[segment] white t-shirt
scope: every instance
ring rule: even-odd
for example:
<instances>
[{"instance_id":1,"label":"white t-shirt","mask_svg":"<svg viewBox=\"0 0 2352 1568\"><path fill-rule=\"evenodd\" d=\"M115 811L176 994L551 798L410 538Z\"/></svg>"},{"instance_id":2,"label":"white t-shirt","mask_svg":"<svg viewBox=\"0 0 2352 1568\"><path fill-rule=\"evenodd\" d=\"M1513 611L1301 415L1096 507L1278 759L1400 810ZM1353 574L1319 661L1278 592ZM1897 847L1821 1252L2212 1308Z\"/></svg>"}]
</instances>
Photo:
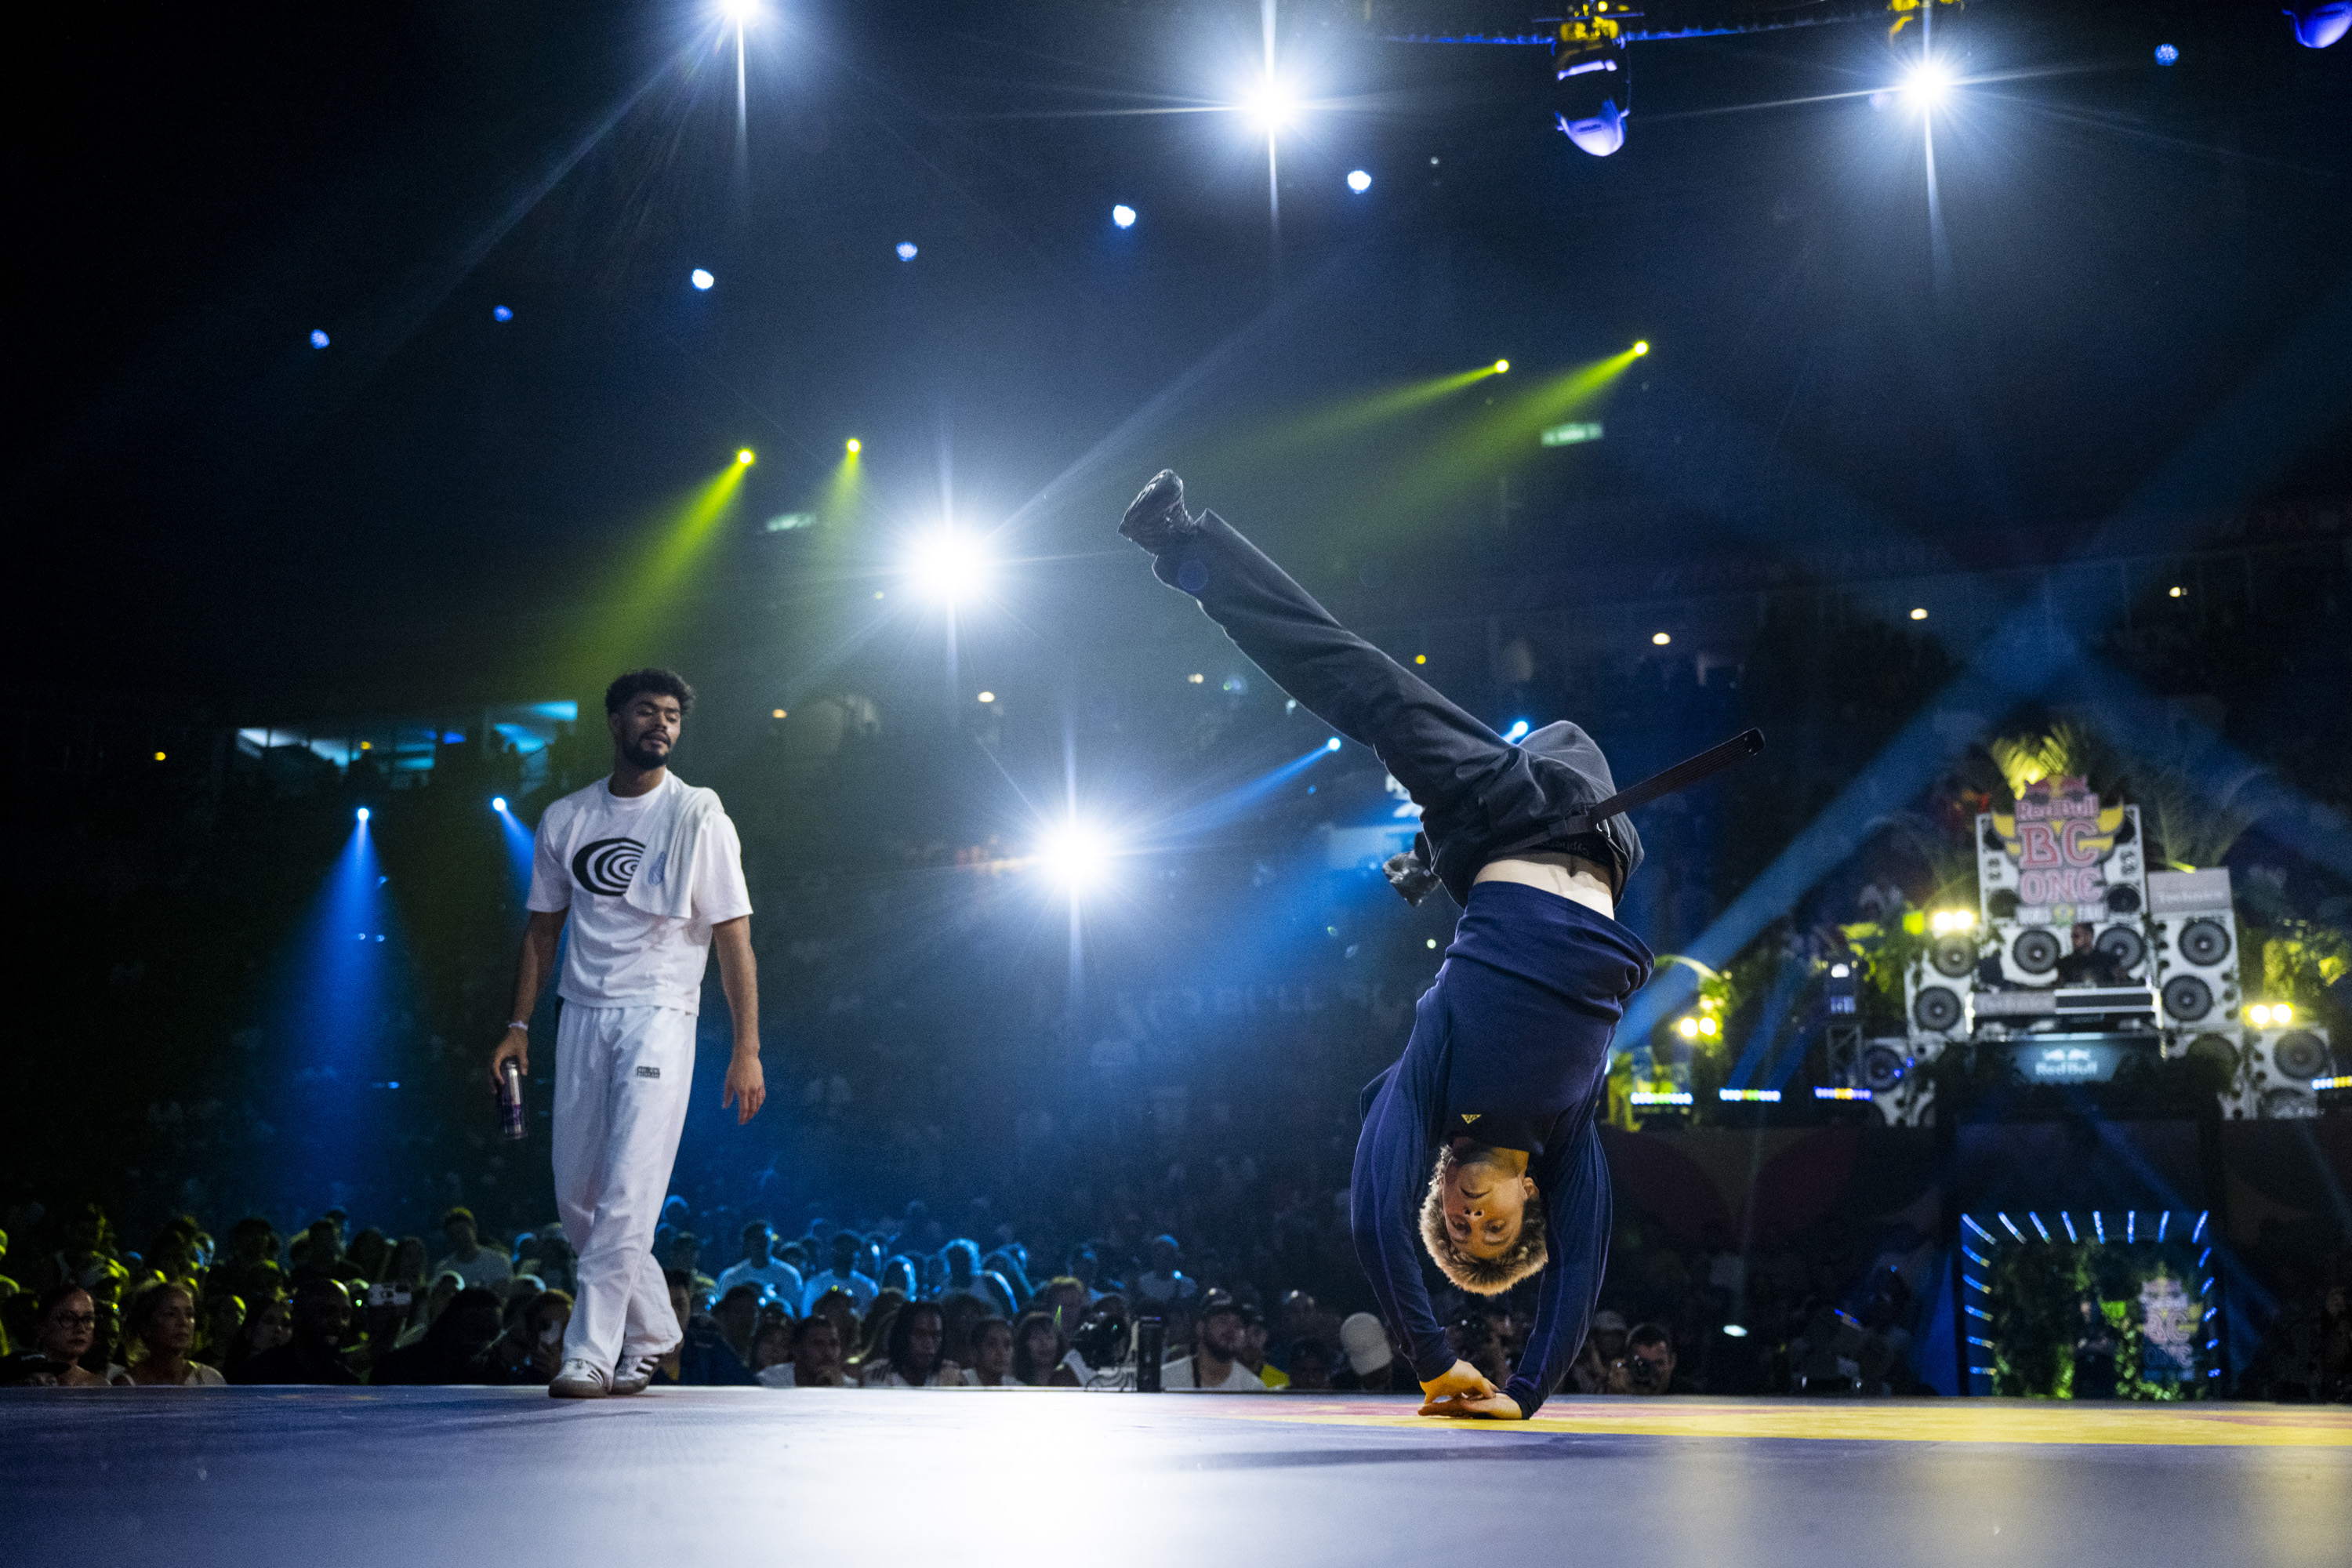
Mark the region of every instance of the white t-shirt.
<instances>
[{"instance_id":1,"label":"white t-shirt","mask_svg":"<svg viewBox=\"0 0 2352 1568\"><path fill-rule=\"evenodd\" d=\"M755 1266L747 1261L740 1261L721 1272L717 1281L718 1297L722 1300L734 1286L747 1281L765 1287L773 1292L776 1300L799 1316L803 1312L801 1303L803 1289L802 1276L791 1265L772 1258L765 1265Z\"/></svg>"},{"instance_id":2,"label":"white t-shirt","mask_svg":"<svg viewBox=\"0 0 2352 1568\"><path fill-rule=\"evenodd\" d=\"M857 1311L862 1314L871 1306L878 1289L876 1282L855 1269L845 1276L828 1270L810 1277L805 1286L799 1311L802 1316L814 1310L815 1302L829 1289L839 1289L848 1291L853 1297Z\"/></svg>"},{"instance_id":3,"label":"white t-shirt","mask_svg":"<svg viewBox=\"0 0 2352 1568\"><path fill-rule=\"evenodd\" d=\"M756 1375L758 1382L765 1387L775 1389L790 1389L797 1387L795 1364L791 1363L780 1363L761 1369Z\"/></svg>"},{"instance_id":4,"label":"white t-shirt","mask_svg":"<svg viewBox=\"0 0 2352 1568\"><path fill-rule=\"evenodd\" d=\"M693 869L694 916L685 921L652 916L629 904L623 896L646 845L645 826L656 801L686 785L671 774L656 789L635 798L615 797L604 779L550 804L538 825L528 907L537 912L570 911L568 951L557 991L564 1000L583 1006L661 1006L698 1015L713 925L751 913L737 831L722 811L715 814L701 838L698 863Z\"/></svg>"},{"instance_id":5,"label":"white t-shirt","mask_svg":"<svg viewBox=\"0 0 2352 1568\"><path fill-rule=\"evenodd\" d=\"M1164 1363L1161 1371L1163 1390L1192 1390L1199 1386L1195 1382L1195 1358L1188 1354L1177 1360ZM1225 1379L1208 1389L1216 1392L1237 1392L1264 1391L1266 1387L1263 1381L1239 1362L1231 1363Z\"/></svg>"},{"instance_id":6,"label":"white t-shirt","mask_svg":"<svg viewBox=\"0 0 2352 1568\"><path fill-rule=\"evenodd\" d=\"M504 1284L511 1278L511 1264L506 1254L489 1247L478 1246L472 1259L461 1259L453 1255L444 1258L435 1265L428 1277L436 1277L446 1271L458 1274L467 1288Z\"/></svg>"}]
</instances>

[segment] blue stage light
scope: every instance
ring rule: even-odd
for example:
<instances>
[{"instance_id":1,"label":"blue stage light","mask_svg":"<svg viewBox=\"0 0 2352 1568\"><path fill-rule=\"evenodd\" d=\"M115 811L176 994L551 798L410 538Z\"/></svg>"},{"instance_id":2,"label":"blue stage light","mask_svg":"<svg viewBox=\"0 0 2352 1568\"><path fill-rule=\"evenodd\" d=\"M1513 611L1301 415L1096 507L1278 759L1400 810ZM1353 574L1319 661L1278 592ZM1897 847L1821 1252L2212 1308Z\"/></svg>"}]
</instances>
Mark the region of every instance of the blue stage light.
<instances>
[{"instance_id":1,"label":"blue stage light","mask_svg":"<svg viewBox=\"0 0 2352 1568\"><path fill-rule=\"evenodd\" d=\"M1326 752L1336 752L1341 749L1343 743L1340 737L1333 736L1327 741L1325 747Z\"/></svg>"},{"instance_id":2,"label":"blue stage light","mask_svg":"<svg viewBox=\"0 0 2352 1568\"><path fill-rule=\"evenodd\" d=\"M490 805L494 812L504 813L508 810L508 804L504 796L493 796Z\"/></svg>"},{"instance_id":3,"label":"blue stage light","mask_svg":"<svg viewBox=\"0 0 2352 1568\"><path fill-rule=\"evenodd\" d=\"M1366 171L1359 169L1350 172L1346 177L1346 183L1349 190L1360 195L1368 191L1372 184L1372 176Z\"/></svg>"},{"instance_id":4,"label":"blue stage light","mask_svg":"<svg viewBox=\"0 0 2352 1568\"><path fill-rule=\"evenodd\" d=\"M2160 66L2169 66L2175 64L2179 57L2179 50L2171 43L2162 43L2156 47L2154 53L2155 61Z\"/></svg>"},{"instance_id":5,"label":"blue stage light","mask_svg":"<svg viewBox=\"0 0 2352 1568\"><path fill-rule=\"evenodd\" d=\"M916 258L919 253L919 248L912 241L901 241L895 247L895 252L900 260L909 262Z\"/></svg>"},{"instance_id":6,"label":"blue stage light","mask_svg":"<svg viewBox=\"0 0 2352 1568\"><path fill-rule=\"evenodd\" d=\"M2352 4L2345 0L2322 0L2321 4L2301 5L2285 9L2297 41L2305 47L2316 49L2329 47L2352 31Z\"/></svg>"},{"instance_id":7,"label":"blue stage light","mask_svg":"<svg viewBox=\"0 0 2352 1568\"><path fill-rule=\"evenodd\" d=\"M1530 732L1531 726L1526 719L1516 720L1503 734L1502 739L1507 742L1515 742L1522 739Z\"/></svg>"},{"instance_id":8,"label":"blue stage light","mask_svg":"<svg viewBox=\"0 0 2352 1568\"><path fill-rule=\"evenodd\" d=\"M357 808L355 815L356 821L361 824L366 824L371 818L371 809L363 805Z\"/></svg>"},{"instance_id":9,"label":"blue stage light","mask_svg":"<svg viewBox=\"0 0 2352 1568\"><path fill-rule=\"evenodd\" d=\"M1136 223L1138 216L1136 209L1125 204L1115 205L1112 210L1112 220L1117 226L1122 229L1129 228Z\"/></svg>"},{"instance_id":10,"label":"blue stage light","mask_svg":"<svg viewBox=\"0 0 2352 1568\"><path fill-rule=\"evenodd\" d=\"M322 350L329 346L331 341L328 333L322 330L313 330L309 335L310 345L316 349Z\"/></svg>"},{"instance_id":11,"label":"blue stage light","mask_svg":"<svg viewBox=\"0 0 2352 1568\"><path fill-rule=\"evenodd\" d=\"M492 320L502 323L512 320L513 312L509 307L500 304L494 307L491 312Z\"/></svg>"},{"instance_id":12,"label":"blue stage light","mask_svg":"<svg viewBox=\"0 0 2352 1568\"><path fill-rule=\"evenodd\" d=\"M697 268L692 270L688 278L693 288L700 291L707 291L714 286L715 276L706 268Z\"/></svg>"}]
</instances>

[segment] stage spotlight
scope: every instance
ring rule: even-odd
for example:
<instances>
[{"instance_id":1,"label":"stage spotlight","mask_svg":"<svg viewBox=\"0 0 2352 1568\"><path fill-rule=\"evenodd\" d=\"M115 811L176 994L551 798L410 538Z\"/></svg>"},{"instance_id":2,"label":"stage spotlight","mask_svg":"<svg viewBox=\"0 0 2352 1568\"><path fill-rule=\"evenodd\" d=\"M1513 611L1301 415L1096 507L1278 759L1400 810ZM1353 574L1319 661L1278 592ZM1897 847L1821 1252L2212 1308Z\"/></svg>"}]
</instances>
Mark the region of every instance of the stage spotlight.
<instances>
[{"instance_id":1,"label":"stage spotlight","mask_svg":"<svg viewBox=\"0 0 2352 1568\"><path fill-rule=\"evenodd\" d=\"M1493 369L1494 373L1498 374L1507 373L1510 368L1510 362L1507 359L1499 359L1494 363Z\"/></svg>"},{"instance_id":2,"label":"stage spotlight","mask_svg":"<svg viewBox=\"0 0 2352 1568\"><path fill-rule=\"evenodd\" d=\"M900 241L895 247L895 252L902 262L911 262L919 254L919 248L912 241Z\"/></svg>"},{"instance_id":3,"label":"stage spotlight","mask_svg":"<svg viewBox=\"0 0 2352 1568\"><path fill-rule=\"evenodd\" d=\"M1928 618L1928 611L1924 607L1914 607L1909 613L1909 618L1915 621L1923 621Z\"/></svg>"},{"instance_id":4,"label":"stage spotlight","mask_svg":"<svg viewBox=\"0 0 2352 1568\"><path fill-rule=\"evenodd\" d=\"M747 447L740 449L736 455L736 461L739 465L749 467L756 461L756 456L752 449Z\"/></svg>"},{"instance_id":5,"label":"stage spotlight","mask_svg":"<svg viewBox=\"0 0 2352 1568\"><path fill-rule=\"evenodd\" d=\"M316 350L322 350L329 346L331 341L328 333L322 330L312 330L309 335L309 343Z\"/></svg>"},{"instance_id":6,"label":"stage spotlight","mask_svg":"<svg viewBox=\"0 0 2352 1568\"><path fill-rule=\"evenodd\" d=\"M2176 63L2179 58L2179 49L2170 43L2162 43L2156 47L2154 53L2155 61L2160 66L2170 66Z\"/></svg>"},{"instance_id":7,"label":"stage spotlight","mask_svg":"<svg viewBox=\"0 0 2352 1568\"><path fill-rule=\"evenodd\" d=\"M1948 63L1938 58L1926 58L1906 73L1902 85L1903 95L1911 105L1924 111L1938 108L1948 100L1958 80Z\"/></svg>"},{"instance_id":8,"label":"stage spotlight","mask_svg":"<svg viewBox=\"0 0 2352 1568\"><path fill-rule=\"evenodd\" d=\"M1239 107L1253 127L1271 136L1289 127L1297 119L1300 105L1295 90L1288 81L1270 70L1255 84L1244 96Z\"/></svg>"},{"instance_id":9,"label":"stage spotlight","mask_svg":"<svg viewBox=\"0 0 2352 1568\"><path fill-rule=\"evenodd\" d=\"M1327 752L1337 752L1342 749L1343 742L1341 737L1334 736L1328 740L1324 748ZM161 760L161 753L158 753L158 760Z\"/></svg>"},{"instance_id":10,"label":"stage spotlight","mask_svg":"<svg viewBox=\"0 0 2352 1568\"><path fill-rule=\"evenodd\" d=\"M1091 825L1073 820L1045 834L1038 847L1036 860L1046 874L1074 896L1104 881L1116 849L1108 836Z\"/></svg>"},{"instance_id":11,"label":"stage spotlight","mask_svg":"<svg viewBox=\"0 0 2352 1568\"><path fill-rule=\"evenodd\" d=\"M1745 1326L1736 1323L1727 1323L1721 1326L1721 1331L1727 1336L1734 1338L1747 1338L1749 1331Z\"/></svg>"},{"instance_id":12,"label":"stage spotlight","mask_svg":"<svg viewBox=\"0 0 2352 1568\"><path fill-rule=\"evenodd\" d=\"M761 9L758 0L720 0L719 8L723 19L730 25L739 27L750 26L760 19Z\"/></svg>"},{"instance_id":13,"label":"stage spotlight","mask_svg":"<svg viewBox=\"0 0 2352 1568\"><path fill-rule=\"evenodd\" d=\"M1671 634L1665 631L1660 631L1654 634L1651 640L1654 645L1662 647L1670 645L1673 639Z\"/></svg>"},{"instance_id":14,"label":"stage spotlight","mask_svg":"<svg viewBox=\"0 0 2352 1568\"><path fill-rule=\"evenodd\" d=\"M1138 216L1136 209L1125 204L1114 205L1111 216L1115 226L1122 229L1130 228L1136 223Z\"/></svg>"},{"instance_id":15,"label":"stage spotlight","mask_svg":"<svg viewBox=\"0 0 2352 1568\"><path fill-rule=\"evenodd\" d=\"M982 690L977 694L977 700L983 704L992 704L996 700L996 694L992 690Z\"/></svg>"},{"instance_id":16,"label":"stage spotlight","mask_svg":"<svg viewBox=\"0 0 2352 1568\"><path fill-rule=\"evenodd\" d=\"M498 322L507 322L512 319L514 313L509 307L500 304L494 307L491 312L492 319Z\"/></svg>"},{"instance_id":17,"label":"stage spotlight","mask_svg":"<svg viewBox=\"0 0 2352 1568\"><path fill-rule=\"evenodd\" d=\"M366 824L371 818L372 813L369 807L363 805L357 808L355 815L356 821L361 824Z\"/></svg>"},{"instance_id":18,"label":"stage spotlight","mask_svg":"<svg viewBox=\"0 0 2352 1568\"><path fill-rule=\"evenodd\" d=\"M783 720L788 716L787 710L781 708L773 708L771 715L772 720Z\"/></svg>"},{"instance_id":19,"label":"stage spotlight","mask_svg":"<svg viewBox=\"0 0 2352 1568\"><path fill-rule=\"evenodd\" d=\"M1976 910L1962 908L1934 911L1929 917L1930 931L1937 936L1968 932L1975 928L1977 918Z\"/></svg>"},{"instance_id":20,"label":"stage spotlight","mask_svg":"<svg viewBox=\"0 0 2352 1568\"><path fill-rule=\"evenodd\" d=\"M1649 355L1651 350L1651 344L1645 340L1634 342L1632 347L1632 353L1637 357Z\"/></svg>"},{"instance_id":21,"label":"stage spotlight","mask_svg":"<svg viewBox=\"0 0 2352 1568\"><path fill-rule=\"evenodd\" d=\"M938 603L952 604L970 597L985 588L992 565L984 542L973 535L947 528L919 541L910 552L906 569L919 593Z\"/></svg>"},{"instance_id":22,"label":"stage spotlight","mask_svg":"<svg viewBox=\"0 0 2352 1568\"><path fill-rule=\"evenodd\" d=\"M167 753L163 751L157 751L152 755L152 760L157 763L164 763L167 759Z\"/></svg>"},{"instance_id":23,"label":"stage spotlight","mask_svg":"<svg viewBox=\"0 0 2352 1568\"><path fill-rule=\"evenodd\" d=\"M1346 184L1350 191L1360 195L1368 191L1372 184L1372 178L1369 173L1360 169L1350 172L1346 177Z\"/></svg>"},{"instance_id":24,"label":"stage spotlight","mask_svg":"<svg viewBox=\"0 0 2352 1568\"><path fill-rule=\"evenodd\" d=\"M860 439L852 437L845 441L845 453L850 456L856 456L862 452L862 443Z\"/></svg>"},{"instance_id":25,"label":"stage spotlight","mask_svg":"<svg viewBox=\"0 0 2352 1568\"><path fill-rule=\"evenodd\" d=\"M1563 21L1555 37L1552 66L1555 80L1556 126L1581 150L1598 158L1612 155L1624 144L1626 119L1630 111L1630 76L1618 23L1603 16Z\"/></svg>"},{"instance_id":26,"label":"stage spotlight","mask_svg":"<svg viewBox=\"0 0 2352 1568\"><path fill-rule=\"evenodd\" d=\"M508 803L503 795L492 797L490 804L491 809L495 812L502 814L506 813L508 809Z\"/></svg>"},{"instance_id":27,"label":"stage spotlight","mask_svg":"<svg viewBox=\"0 0 2352 1568\"><path fill-rule=\"evenodd\" d=\"M1525 719L1516 720L1503 734L1502 739L1507 742L1516 742L1530 732L1530 722Z\"/></svg>"},{"instance_id":28,"label":"stage spotlight","mask_svg":"<svg viewBox=\"0 0 2352 1568\"><path fill-rule=\"evenodd\" d=\"M2169 587L2168 591L2168 597L2178 599L2184 597L2186 591L2184 586L2175 584Z\"/></svg>"},{"instance_id":29,"label":"stage spotlight","mask_svg":"<svg viewBox=\"0 0 2352 1568\"><path fill-rule=\"evenodd\" d=\"M2328 48L2352 30L2352 0L2327 0L2324 4L2289 8L2283 13L2289 17L2297 41L2305 47L2315 49Z\"/></svg>"},{"instance_id":30,"label":"stage spotlight","mask_svg":"<svg viewBox=\"0 0 2352 1568\"><path fill-rule=\"evenodd\" d=\"M697 268L690 272L689 279L692 287L698 291L707 291L714 286L715 276L706 268Z\"/></svg>"},{"instance_id":31,"label":"stage spotlight","mask_svg":"<svg viewBox=\"0 0 2352 1568\"><path fill-rule=\"evenodd\" d=\"M1685 1040L1696 1040L1701 1032L1701 1023L1697 1017L1691 1016L1684 1016L1675 1025L1676 1031Z\"/></svg>"}]
</instances>

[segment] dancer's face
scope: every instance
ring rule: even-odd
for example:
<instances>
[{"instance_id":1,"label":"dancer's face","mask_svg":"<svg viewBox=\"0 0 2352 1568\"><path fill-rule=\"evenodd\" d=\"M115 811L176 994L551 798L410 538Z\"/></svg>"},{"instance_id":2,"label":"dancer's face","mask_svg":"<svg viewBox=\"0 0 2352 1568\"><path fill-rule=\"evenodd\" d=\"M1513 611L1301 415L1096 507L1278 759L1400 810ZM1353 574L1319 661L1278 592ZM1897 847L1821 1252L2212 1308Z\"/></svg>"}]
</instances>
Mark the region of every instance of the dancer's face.
<instances>
[{"instance_id":1,"label":"dancer's face","mask_svg":"<svg viewBox=\"0 0 2352 1568\"><path fill-rule=\"evenodd\" d=\"M620 710L607 716L617 753L633 766L647 770L666 764L682 730L683 710L676 698L659 692L642 692L625 702Z\"/></svg>"},{"instance_id":2,"label":"dancer's face","mask_svg":"<svg viewBox=\"0 0 2352 1568\"><path fill-rule=\"evenodd\" d=\"M1454 1166L1444 1182L1442 1203L1446 1228L1455 1242L1473 1256L1485 1259L1498 1257L1512 1247L1518 1238L1526 1203L1537 1189L1531 1177L1510 1174L1482 1160L1470 1160Z\"/></svg>"}]
</instances>

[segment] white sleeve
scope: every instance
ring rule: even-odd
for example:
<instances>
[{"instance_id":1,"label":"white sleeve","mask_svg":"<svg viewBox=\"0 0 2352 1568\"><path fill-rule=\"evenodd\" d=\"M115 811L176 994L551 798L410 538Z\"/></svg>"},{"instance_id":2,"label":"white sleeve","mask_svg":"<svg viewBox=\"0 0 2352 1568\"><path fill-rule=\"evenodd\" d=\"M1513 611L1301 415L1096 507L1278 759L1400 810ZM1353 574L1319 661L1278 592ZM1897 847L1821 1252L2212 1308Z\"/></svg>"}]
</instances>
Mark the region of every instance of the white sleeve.
<instances>
[{"instance_id":1,"label":"white sleeve","mask_svg":"<svg viewBox=\"0 0 2352 1568\"><path fill-rule=\"evenodd\" d=\"M718 812L701 837L700 862L695 869L694 890L695 920L698 924L709 926L748 915L753 911L741 866L740 838L730 818Z\"/></svg>"},{"instance_id":2,"label":"white sleeve","mask_svg":"<svg viewBox=\"0 0 2352 1568\"><path fill-rule=\"evenodd\" d=\"M526 908L536 912L556 912L567 910L572 898L569 874L555 839L564 815L552 805L541 817L534 835L531 878Z\"/></svg>"}]
</instances>

